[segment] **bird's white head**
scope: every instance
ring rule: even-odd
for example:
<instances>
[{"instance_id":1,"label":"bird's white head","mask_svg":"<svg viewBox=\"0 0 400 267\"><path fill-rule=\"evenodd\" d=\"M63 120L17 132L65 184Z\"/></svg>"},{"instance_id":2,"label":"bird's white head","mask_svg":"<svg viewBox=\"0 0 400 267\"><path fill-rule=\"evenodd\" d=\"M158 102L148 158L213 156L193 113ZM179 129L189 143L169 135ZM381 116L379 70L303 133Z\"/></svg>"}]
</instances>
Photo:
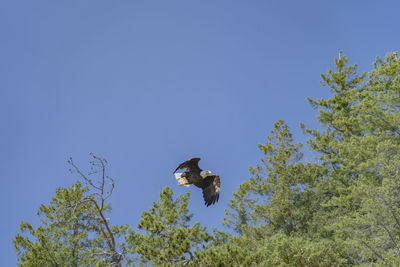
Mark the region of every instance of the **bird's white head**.
<instances>
[{"instance_id":1,"label":"bird's white head","mask_svg":"<svg viewBox=\"0 0 400 267\"><path fill-rule=\"evenodd\" d=\"M207 176L211 174L211 171L201 171L200 174L201 175L203 179L207 177Z\"/></svg>"}]
</instances>

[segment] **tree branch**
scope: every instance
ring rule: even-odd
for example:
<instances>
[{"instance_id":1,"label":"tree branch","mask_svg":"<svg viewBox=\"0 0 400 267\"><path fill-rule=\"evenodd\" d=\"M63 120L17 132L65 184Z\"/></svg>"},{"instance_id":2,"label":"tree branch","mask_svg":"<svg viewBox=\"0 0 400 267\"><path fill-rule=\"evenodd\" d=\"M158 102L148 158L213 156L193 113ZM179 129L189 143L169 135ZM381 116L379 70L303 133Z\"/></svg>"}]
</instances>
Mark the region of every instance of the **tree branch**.
<instances>
[{"instance_id":1,"label":"tree branch","mask_svg":"<svg viewBox=\"0 0 400 267\"><path fill-rule=\"evenodd\" d=\"M77 167L71 157L67 162L74 168L70 172L74 171L94 190L93 197L89 197L79 202L69 206L70 207L74 206L73 213L75 213L75 209L80 205L86 202L92 202L94 206L95 210L95 220L97 221L99 230L103 235L108 247L110 254L111 260L116 266L120 266L120 262L122 261L125 249L120 254L116 250L116 244L113 232L112 232L108 221L104 215L105 202L112 194L115 184L114 179L106 175L106 168L107 162L105 159L98 157L91 153L92 158L94 158L90 161L91 167L91 171L86 175ZM95 184L92 179L89 178L90 175L102 174L101 175L99 184ZM108 180L110 186L109 191L105 189ZM96 195L99 198L96 201Z\"/></svg>"}]
</instances>

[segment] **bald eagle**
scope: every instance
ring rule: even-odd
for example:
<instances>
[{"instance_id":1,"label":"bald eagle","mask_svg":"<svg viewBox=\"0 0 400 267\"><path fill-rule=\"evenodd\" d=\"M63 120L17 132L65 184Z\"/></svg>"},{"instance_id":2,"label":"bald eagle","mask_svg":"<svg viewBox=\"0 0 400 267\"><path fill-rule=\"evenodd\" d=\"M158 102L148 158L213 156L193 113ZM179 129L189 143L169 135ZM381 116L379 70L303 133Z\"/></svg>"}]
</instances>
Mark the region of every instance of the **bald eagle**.
<instances>
[{"instance_id":1,"label":"bald eagle","mask_svg":"<svg viewBox=\"0 0 400 267\"><path fill-rule=\"evenodd\" d=\"M200 160L200 158L192 158L184 162L179 165L174 172L175 177L179 184L179 186L185 186L189 187L191 183L192 184L202 189L203 195L204 200L207 207L214 203L218 201L219 197L220 189L220 177L217 175L211 175L211 171L204 171L199 168L198 163ZM186 171L181 173L176 173L176 171L181 169L186 169Z\"/></svg>"}]
</instances>

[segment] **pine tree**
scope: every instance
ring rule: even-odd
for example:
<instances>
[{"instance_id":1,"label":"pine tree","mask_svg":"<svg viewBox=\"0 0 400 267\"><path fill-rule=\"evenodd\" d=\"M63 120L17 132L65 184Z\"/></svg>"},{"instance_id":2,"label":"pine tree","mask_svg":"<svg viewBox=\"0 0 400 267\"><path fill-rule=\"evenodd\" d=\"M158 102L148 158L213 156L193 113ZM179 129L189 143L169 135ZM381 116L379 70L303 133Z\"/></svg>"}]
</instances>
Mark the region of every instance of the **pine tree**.
<instances>
[{"instance_id":1,"label":"pine tree","mask_svg":"<svg viewBox=\"0 0 400 267\"><path fill-rule=\"evenodd\" d=\"M192 264L194 260L196 250L205 248L211 237L206 228L201 226L199 222L195 222L191 227L189 224L193 215L189 213L188 207L188 202L190 194L189 192L174 199L172 189L165 187L159 195L159 202L154 202L148 211L144 211L137 227L140 231L134 233L133 231L125 238L128 245L128 250L133 256L130 262L143 263L148 263L154 266L179 266Z\"/></svg>"},{"instance_id":2,"label":"pine tree","mask_svg":"<svg viewBox=\"0 0 400 267\"><path fill-rule=\"evenodd\" d=\"M271 233L281 231L288 235L298 232L306 232L313 215L318 207L318 197L314 191L316 180L318 177L318 169L312 163L305 163L301 161L303 156L300 150L302 144L293 144L293 139L288 127L283 121L277 121L275 125L274 129L266 144L260 144L259 148L263 153L265 157L261 160L262 164L255 167L250 167L250 171L252 176L249 180L241 184L231 200L229 205L231 209L226 211L225 224L236 230L240 233L243 226L252 226L263 225Z\"/></svg>"},{"instance_id":3,"label":"pine tree","mask_svg":"<svg viewBox=\"0 0 400 267\"><path fill-rule=\"evenodd\" d=\"M396 249L397 244L389 242L390 236L389 232L393 233L393 224L387 222L380 226L385 220L378 219L384 214L388 215L390 210L394 211L391 217L393 221L399 214L387 205L387 196L383 192L396 191L395 187L390 188L387 186L396 184L394 175L390 175L384 163L384 158L393 157L400 149L399 128L400 117L399 110L399 100L400 76L399 59L396 53L389 53L385 60L377 59L374 64L374 68L368 76L364 73L357 76L356 65L347 67L347 58L340 54L336 62L337 72L329 71L327 75L322 75L324 85L329 86L333 96L328 99L309 100L314 108L318 109L319 114L318 119L324 130L308 129L304 128L311 137L309 141L310 149L320 154L321 167L325 167L326 172L318 186L318 190L325 193L327 197L322 204L324 212L319 213L316 217L316 224L320 225L319 231L322 237L331 239L340 247L344 247L341 257L348 259L350 263L357 264L372 263L383 260L389 251Z\"/></svg>"},{"instance_id":4,"label":"pine tree","mask_svg":"<svg viewBox=\"0 0 400 267\"><path fill-rule=\"evenodd\" d=\"M70 160L72 168L86 185L78 182L67 188L59 188L49 205L42 205L38 213L42 224L36 228L26 222L20 223L21 232L16 236L14 243L20 266L120 266L124 260L128 264L160 266L379 266L400 266L400 60L396 53L389 53L385 59L376 59L371 72L358 74L356 65L349 66L347 58L341 53L335 60L335 69L321 75L322 85L329 88L332 95L326 99L309 99L310 105L318 111L319 128L311 129L301 124L302 129L309 138L306 145L295 143L287 125L281 120L276 122L272 131L265 144L260 144L259 148L263 155L260 164L250 168L251 177L240 185L230 202L222 223L234 232L214 229L212 234L198 222L191 223L192 214L188 210L189 193L174 198L172 189L165 187L149 210L143 212L135 232L127 226L111 226L105 215L112 210L108 200L114 187L114 180L105 174L106 161L93 155L92 170L86 175ZM305 160L302 153L306 148L316 159L310 162ZM90 175L101 175L97 181L92 180Z\"/></svg>"},{"instance_id":5,"label":"pine tree","mask_svg":"<svg viewBox=\"0 0 400 267\"><path fill-rule=\"evenodd\" d=\"M120 266L125 253L125 248L118 245L118 238L122 237L128 230L128 226L112 226L105 216L111 212L111 207L106 201L111 196L114 186L114 180L106 175L106 160L92 155L91 170L87 176L77 167L70 158L69 162L72 168L89 186L85 186L79 181L67 188L58 188L49 205L42 205L37 213L41 220L41 225L36 228L24 221L20 225L20 232L13 241L18 257L19 266ZM93 180L89 177L100 174L99 180ZM110 186L107 191L107 185Z\"/></svg>"}]
</instances>

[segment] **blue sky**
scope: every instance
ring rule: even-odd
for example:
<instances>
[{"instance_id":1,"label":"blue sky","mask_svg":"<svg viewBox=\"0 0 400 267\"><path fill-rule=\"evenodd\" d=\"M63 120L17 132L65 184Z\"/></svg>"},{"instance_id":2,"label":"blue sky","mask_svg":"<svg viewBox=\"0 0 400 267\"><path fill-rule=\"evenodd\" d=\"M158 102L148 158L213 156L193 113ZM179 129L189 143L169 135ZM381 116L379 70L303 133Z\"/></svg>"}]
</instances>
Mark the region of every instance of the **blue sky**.
<instances>
[{"instance_id":1,"label":"blue sky","mask_svg":"<svg viewBox=\"0 0 400 267\"><path fill-rule=\"evenodd\" d=\"M400 40L398 11L400 6L397 1L133 1L4 1L0 2L0 116L1 120L0 143L1 180L0 195L3 218L0 222L0 249L4 266L13 266L16 260L11 241L18 231L18 224L23 220L38 225L36 213L41 203L48 203L58 186L69 186L78 178L68 172L67 160L71 155L77 164L86 169L90 151L109 160L109 175L116 179L116 187L111 201L113 206L112 223L136 226L142 211L150 206L164 186L170 186L178 195L187 192L187 188L178 187L172 172L179 163L191 157L201 157L200 167L221 175L222 191L218 204L208 208L204 207L200 190L191 187L190 211L195 214L194 219L209 227L219 227L228 201L239 184L249 177L248 167L257 163L261 156L256 144L264 142L277 119L285 119L298 140L303 140L298 124L302 122L316 127L315 114L305 99L328 96L327 89L320 86L320 74L332 67L333 59L341 49L362 70L369 70L374 58L399 49Z\"/></svg>"}]
</instances>

